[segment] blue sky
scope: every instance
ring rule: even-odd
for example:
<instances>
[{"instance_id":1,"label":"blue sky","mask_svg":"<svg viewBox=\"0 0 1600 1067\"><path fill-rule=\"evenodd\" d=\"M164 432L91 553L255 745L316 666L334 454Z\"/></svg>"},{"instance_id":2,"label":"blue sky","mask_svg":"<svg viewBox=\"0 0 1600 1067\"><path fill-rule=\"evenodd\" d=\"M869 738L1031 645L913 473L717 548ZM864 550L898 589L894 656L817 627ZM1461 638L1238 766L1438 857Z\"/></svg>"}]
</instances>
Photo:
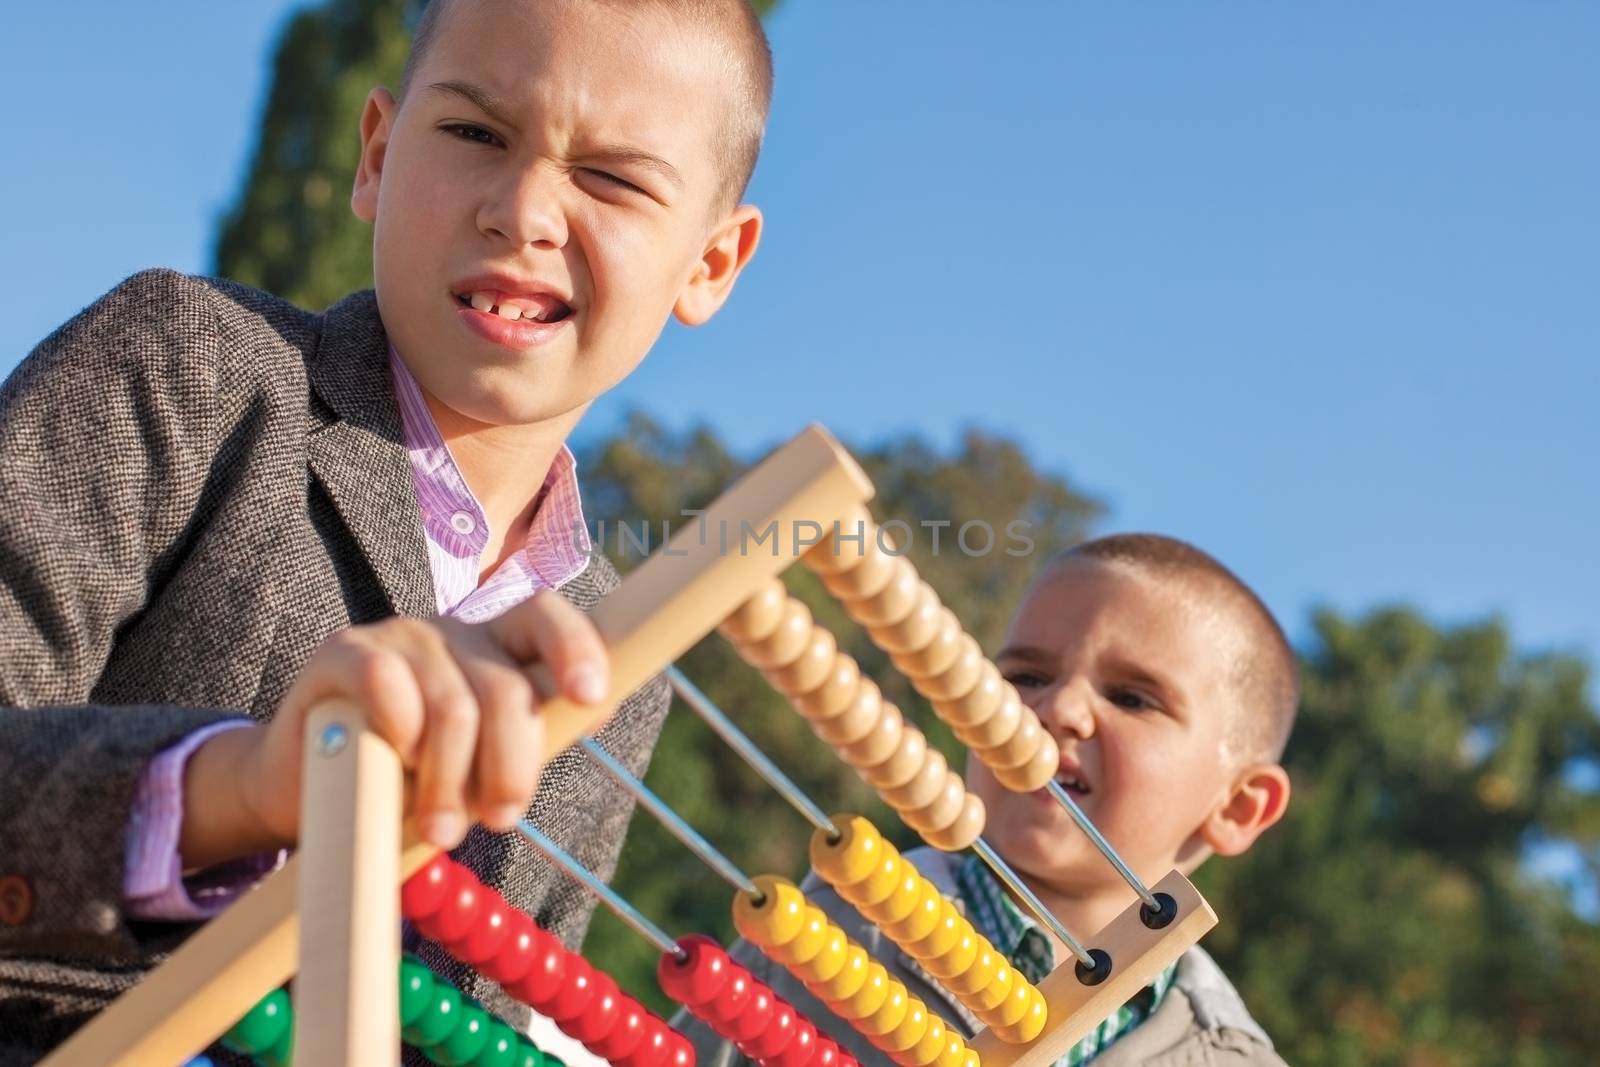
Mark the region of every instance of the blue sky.
<instances>
[{"instance_id":1,"label":"blue sky","mask_svg":"<svg viewBox=\"0 0 1600 1067\"><path fill-rule=\"evenodd\" d=\"M1242 572L1298 633L1312 603L1352 610L1405 600L1446 622L1503 613L1522 647L1572 649L1600 659L1597 467L1600 393L1600 7L1580 2L1242 5L789 0L771 24L779 87L766 151L751 194L770 217L764 248L723 316L698 332L672 327L639 373L595 409L585 432L604 430L630 404L677 425L705 419L740 448L757 449L817 420L854 441L913 431L946 445L968 424L1016 435L1038 461L1105 499L1113 526L1157 529L1194 539ZM270 49L294 2L119 4L90 0L65 20L45 4L9 11L0 56L3 127L0 359L7 369L50 329L128 273L151 264L207 271L213 228L243 176L269 74Z\"/></svg>"}]
</instances>

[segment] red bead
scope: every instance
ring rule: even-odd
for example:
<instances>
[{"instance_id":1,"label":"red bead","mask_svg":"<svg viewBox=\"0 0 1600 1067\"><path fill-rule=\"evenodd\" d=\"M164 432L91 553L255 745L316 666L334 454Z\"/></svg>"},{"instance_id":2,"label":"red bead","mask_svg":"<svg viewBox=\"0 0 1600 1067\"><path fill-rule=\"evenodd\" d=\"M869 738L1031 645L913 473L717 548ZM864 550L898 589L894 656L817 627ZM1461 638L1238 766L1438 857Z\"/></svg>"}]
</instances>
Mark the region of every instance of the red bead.
<instances>
[{"instance_id":1,"label":"red bead","mask_svg":"<svg viewBox=\"0 0 1600 1067\"><path fill-rule=\"evenodd\" d=\"M533 963L527 974L508 992L517 999L547 1014L544 1007L560 993L566 981L567 960L573 956L551 935L535 924L529 924L533 944L530 953Z\"/></svg>"},{"instance_id":2,"label":"red bead","mask_svg":"<svg viewBox=\"0 0 1600 1067\"><path fill-rule=\"evenodd\" d=\"M670 954L663 954L657 968L658 984L669 997L695 1010L711 1001L727 983L731 961L721 947L710 938L700 935L692 935L679 940L678 945L688 955L686 960Z\"/></svg>"},{"instance_id":3,"label":"red bead","mask_svg":"<svg viewBox=\"0 0 1600 1067\"><path fill-rule=\"evenodd\" d=\"M480 972L503 987L508 987L518 982L532 970L535 960L534 948L536 944L532 919L518 909L508 909L506 913L506 935L494 956L477 964Z\"/></svg>"},{"instance_id":4,"label":"red bead","mask_svg":"<svg viewBox=\"0 0 1600 1067\"><path fill-rule=\"evenodd\" d=\"M669 1054L665 1067L694 1067L696 1059L692 1044L681 1034L669 1028L667 1034L668 1050Z\"/></svg>"},{"instance_id":5,"label":"red bead","mask_svg":"<svg viewBox=\"0 0 1600 1067\"><path fill-rule=\"evenodd\" d=\"M743 1043L741 1048L750 1058L760 1061L776 1056L786 1048L794 1035L796 1017L794 1009L784 1001L774 998L774 1005L768 1024L756 1035Z\"/></svg>"},{"instance_id":6,"label":"red bead","mask_svg":"<svg viewBox=\"0 0 1600 1067\"><path fill-rule=\"evenodd\" d=\"M814 1067L816 1054L821 1038L813 1024L801 1017L796 1013L794 1033L788 1044L778 1054L770 1067Z\"/></svg>"},{"instance_id":7,"label":"red bead","mask_svg":"<svg viewBox=\"0 0 1600 1067\"><path fill-rule=\"evenodd\" d=\"M435 913L443 904L450 881L449 875L452 863L447 854L441 853L404 882L401 891L401 908L404 918L416 923Z\"/></svg>"},{"instance_id":8,"label":"red bead","mask_svg":"<svg viewBox=\"0 0 1600 1067\"><path fill-rule=\"evenodd\" d=\"M839 1046L834 1042L818 1033L811 1062L811 1067L844 1067L840 1060L843 1054Z\"/></svg>"},{"instance_id":9,"label":"red bead","mask_svg":"<svg viewBox=\"0 0 1600 1067\"><path fill-rule=\"evenodd\" d=\"M728 1029L729 1034L736 1043L740 1043L752 1040L764 1031L770 1022L775 1009L774 999L770 989L759 983L752 983L752 990L743 1010L731 1023Z\"/></svg>"},{"instance_id":10,"label":"red bead","mask_svg":"<svg viewBox=\"0 0 1600 1067\"><path fill-rule=\"evenodd\" d=\"M595 972L582 957L575 954L569 954L566 961L566 972L560 988L554 997L542 1005L534 1005L537 1010L555 1020L564 1032L570 1033L569 1023L580 1016L595 993Z\"/></svg>"},{"instance_id":11,"label":"red bead","mask_svg":"<svg viewBox=\"0 0 1600 1067\"><path fill-rule=\"evenodd\" d=\"M838 1046L836 1067L861 1067L858 1060L845 1050L844 1046Z\"/></svg>"},{"instance_id":12,"label":"red bead","mask_svg":"<svg viewBox=\"0 0 1600 1067\"><path fill-rule=\"evenodd\" d=\"M508 932L509 913L513 911L498 894L485 894L478 914L471 928L461 939L450 942L444 946L450 954L461 961L476 967L494 958L506 940Z\"/></svg>"},{"instance_id":13,"label":"red bead","mask_svg":"<svg viewBox=\"0 0 1600 1067\"><path fill-rule=\"evenodd\" d=\"M653 1015L648 1015L645 1020L643 1036L638 1046L629 1054L616 1063L614 1067L662 1067L666 1062L670 1049L668 1034L672 1033L666 1023Z\"/></svg>"},{"instance_id":14,"label":"red bead","mask_svg":"<svg viewBox=\"0 0 1600 1067\"><path fill-rule=\"evenodd\" d=\"M583 1011L564 1028L568 1034L587 1046L598 1042L607 1035L620 1017L622 995L613 979L606 972L595 970L591 982L594 991Z\"/></svg>"},{"instance_id":15,"label":"red bead","mask_svg":"<svg viewBox=\"0 0 1600 1067\"><path fill-rule=\"evenodd\" d=\"M727 1036L730 1029L745 1010L756 984L750 973L742 967L730 960L729 975L720 993L708 1004L704 1005L704 1017L720 1034Z\"/></svg>"},{"instance_id":16,"label":"red bead","mask_svg":"<svg viewBox=\"0 0 1600 1067\"><path fill-rule=\"evenodd\" d=\"M622 996L619 1014L609 1033L592 1047L595 1054L608 1061L614 1063L632 1054L640 1045L646 1035L646 1020L649 1014L637 1001L630 997Z\"/></svg>"},{"instance_id":17,"label":"red bead","mask_svg":"<svg viewBox=\"0 0 1600 1067\"><path fill-rule=\"evenodd\" d=\"M448 891L443 904L436 912L416 923L418 930L425 936L443 946L464 938L474 927L484 903L483 886L471 871L456 864L450 874Z\"/></svg>"}]
</instances>

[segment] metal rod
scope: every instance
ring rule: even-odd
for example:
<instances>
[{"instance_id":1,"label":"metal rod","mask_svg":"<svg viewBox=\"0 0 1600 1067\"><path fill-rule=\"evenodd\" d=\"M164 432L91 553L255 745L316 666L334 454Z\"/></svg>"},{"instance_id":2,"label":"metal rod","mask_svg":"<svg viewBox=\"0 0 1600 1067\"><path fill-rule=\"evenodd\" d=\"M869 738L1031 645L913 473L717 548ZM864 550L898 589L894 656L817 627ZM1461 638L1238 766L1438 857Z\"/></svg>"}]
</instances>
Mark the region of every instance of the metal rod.
<instances>
[{"instance_id":1,"label":"metal rod","mask_svg":"<svg viewBox=\"0 0 1600 1067\"><path fill-rule=\"evenodd\" d=\"M1067 811L1071 817L1128 884L1134 889L1146 906L1157 912L1162 911L1161 906L1153 895L1144 885L1066 791L1060 783L1053 779L1047 783L1046 788Z\"/></svg>"},{"instance_id":2,"label":"metal rod","mask_svg":"<svg viewBox=\"0 0 1600 1067\"><path fill-rule=\"evenodd\" d=\"M669 682L679 697L753 769L777 791L789 804L815 827L826 834L830 843L840 840L840 832L828 815L773 763L747 735L675 666L669 666L666 671Z\"/></svg>"},{"instance_id":3,"label":"metal rod","mask_svg":"<svg viewBox=\"0 0 1600 1067\"><path fill-rule=\"evenodd\" d=\"M759 887L641 781L635 777L609 753L590 738L580 738L580 746L604 768L679 840L733 887L749 895L758 904L765 899Z\"/></svg>"},{"instance_id":4,"label":"metal rod","mask_svg":"<svg viewBox=\"0 0 1600 1067\"><path fill-rule=\"evenodd\" d=\"M581 883L601 900L619 919L665 954L669 954L680 960L687 960L687 953L667 934L636 909L624 898L526 820L518 822L519 832L569 875Z\"/></svg>"},{"instance_id":5,"label":"metal rod","mask_svg":"<svg viewBox=\"0 0 1600 1067\"><path fill-rule=\"evenodd\" d=\"M1084 966L1092 968L1096 966L1095 961L1086 949L1045 906L1033 891L1021 879L987 841L979 837L974 843L973 848L995 873L1061 941Z\"/></svg>"}]
</instances>

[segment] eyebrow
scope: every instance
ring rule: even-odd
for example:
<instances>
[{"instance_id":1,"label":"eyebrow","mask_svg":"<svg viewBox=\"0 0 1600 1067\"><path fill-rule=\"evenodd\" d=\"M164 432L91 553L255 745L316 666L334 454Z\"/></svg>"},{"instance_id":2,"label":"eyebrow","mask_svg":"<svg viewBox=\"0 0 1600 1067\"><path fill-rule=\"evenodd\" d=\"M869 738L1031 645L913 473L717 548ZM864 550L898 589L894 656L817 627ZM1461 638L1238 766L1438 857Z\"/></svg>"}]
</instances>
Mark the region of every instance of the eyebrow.
<instances>
[{"instance_id":1,"label":"eyebrow","mask_svg":"<svg viewBox=\"0 0 1600 1067\"><path fill-rule=\"evenodd\" d=\"M680 190L684 187L684 179L678 170L665 160L646 151L625 144L609 143L595 146L591 154L595 157L610 162L636 166L654 172ZM517 125L509 116L509 108L503 101L481 87L457 79L430 84L427 89L436 93L464 98L486 115L506 126L514 129Z\"/></svg>"},{"instance_id":2,"label":"eyebrow","mask_svg":"<svg viewBox=\"0 0 1600 1067\"><path fill-rule=\"evenodd\" d=\"M509 127L515 128L516 124L509 116L507 107L501 100L482 88L469 83L455 80L451 80L431 84L426 88L430 91L446 95L452 95L464 98L489 117Z\"/></svg>"},{"instance_id":3,"label":"eyebrow","mask_svg":"<svg viewBox=\"0 0 1600 1067\"><path fill-rule=\"evenodd\" d=\"M612 162L637 166L654 172L680 190L684 187L684 181L679 171L668 162L646 151L622 144L601 144L592 149L592 154L597 158Z\"/></svg>"},{"instance_id":4,"label":"eyebrow","mask_svg":"<svg viewBox=\"0 0 1600 1067\"><path fill-rule=\"evenodd\" d=\"M1016 659L1047 663L1053 658L1049 652L1035 647L1018 645L1004 647L994 656L995 661L1006 659Z\"/></svg>"}]
</instances>

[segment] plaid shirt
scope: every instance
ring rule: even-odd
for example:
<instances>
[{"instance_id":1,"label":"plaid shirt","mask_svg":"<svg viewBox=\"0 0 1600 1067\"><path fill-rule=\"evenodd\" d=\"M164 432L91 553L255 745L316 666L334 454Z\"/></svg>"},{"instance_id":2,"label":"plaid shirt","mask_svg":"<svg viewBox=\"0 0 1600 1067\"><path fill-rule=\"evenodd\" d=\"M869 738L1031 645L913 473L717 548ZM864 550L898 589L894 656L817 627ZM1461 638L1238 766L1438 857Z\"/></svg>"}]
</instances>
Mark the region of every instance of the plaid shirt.
<instances>
[{"instance_id":1,"label":"plaid shirt","mask_svg":"<svg viewBox=\"0 0 1600 1067\"><path fill-rule=\"evenodd\" d=\"M1036 984L1055 968L1055 950L1038 922L1023 912L1012 900L1002 886L976 856L969 856L956 872L957 885L971 921L1025 978ZM1078 1067L1142 1023L1156 1010L1174 980L1176 963L1163 970L1153 982L1094 1029L1056 1061L1055 1067Z\"/></svg>"}]
</instances>

